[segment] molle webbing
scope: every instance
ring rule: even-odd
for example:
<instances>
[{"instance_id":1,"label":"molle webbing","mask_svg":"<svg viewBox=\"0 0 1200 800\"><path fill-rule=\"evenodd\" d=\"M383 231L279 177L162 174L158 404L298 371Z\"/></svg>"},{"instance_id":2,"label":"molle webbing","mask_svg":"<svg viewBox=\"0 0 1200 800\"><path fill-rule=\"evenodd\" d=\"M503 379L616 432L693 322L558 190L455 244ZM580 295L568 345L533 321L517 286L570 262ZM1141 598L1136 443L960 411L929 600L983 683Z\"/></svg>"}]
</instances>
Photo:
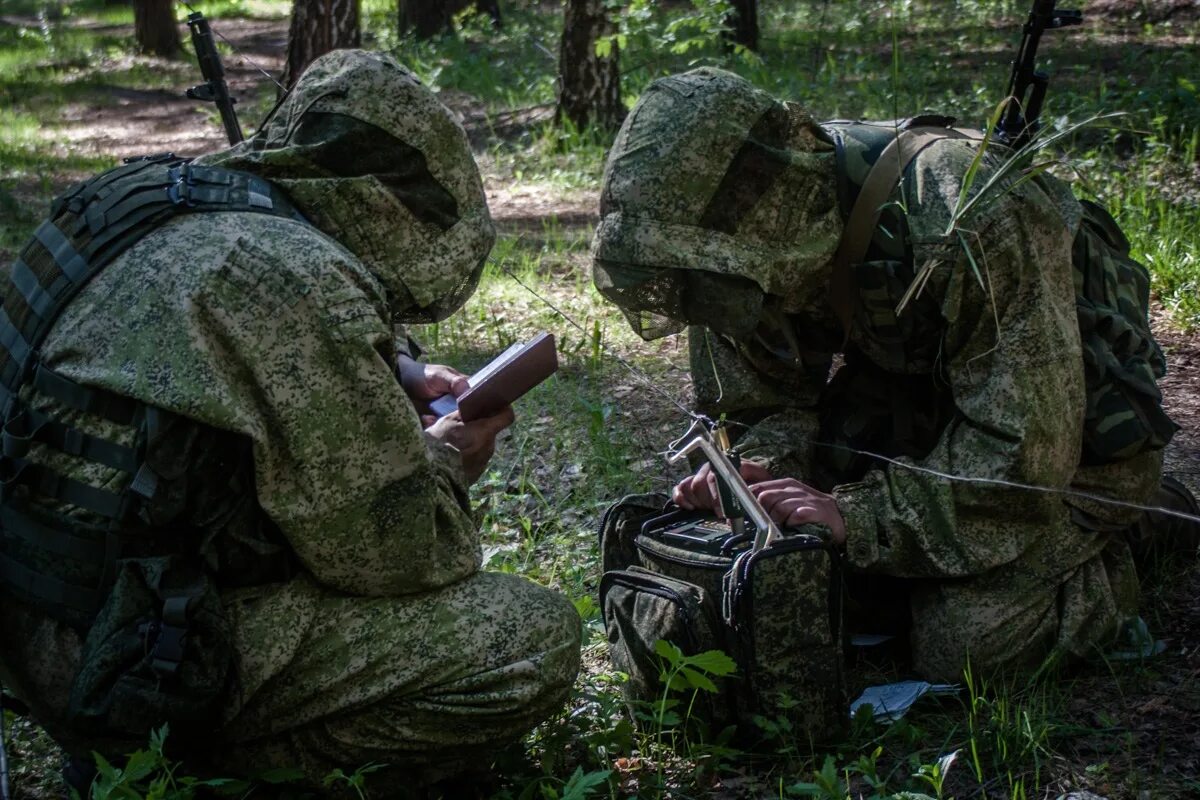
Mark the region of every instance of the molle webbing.
<instances>
[{"instance_id":1,"label":"molle webbing","mask_svg":"<svg viewBox=\"0 0 1200 800\"><path fill-rule=\"evenodd\" d=\"M52 203L50 218L39 226L6 275L0 277L0 412L4 416L0 442L0 587L68 621L86 625L103 601L123 544L138 530L137 507L154 495L158 479L145 462L145 443L153 436L165 412L124 397L83 385L56 373L40 362L40 347L65 307L99 272L140 239L176 215L220 211L259 212L301 220L285 197L267 181L245 173L194 165L168 154L131 161L74 186ZM57 406L93 415L135 431L132 447L89 434L21 400L20 393L25 386ZM68 477L30 456L35 445L114 469L128 476L123 489L102 488ZM69 516L52 509L63 503L87 514Z\"/></svg>"}]
</instances>

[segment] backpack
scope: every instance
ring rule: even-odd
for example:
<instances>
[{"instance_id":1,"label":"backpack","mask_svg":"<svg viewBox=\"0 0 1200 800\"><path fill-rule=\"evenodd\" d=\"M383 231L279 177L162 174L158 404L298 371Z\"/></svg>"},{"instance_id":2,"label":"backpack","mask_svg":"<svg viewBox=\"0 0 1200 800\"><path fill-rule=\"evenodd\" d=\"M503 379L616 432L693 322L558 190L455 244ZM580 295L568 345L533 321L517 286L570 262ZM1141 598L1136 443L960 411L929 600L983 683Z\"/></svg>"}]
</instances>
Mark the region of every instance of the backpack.
<instances>
[{"instance_id":1,"label":"backpack","mask_svg":"<svg viewBox=\"0 0 1200 800\"><path fill-rule=\"evenodd\" d=\"M1145 267L1130 257L1130 244L1111 215L1097 204L1082 199L1082 220L1073 242L1072 261L1086 391L1086 406L1080 464L1087 466L1117 463L1147 451L1163 449L1178 428L1162 408L1162 395L1155 382L1166 374L1165 359L1151 332L1149 322L1149 274ZM853 321L855 303L864 301L855 285L855 268L873 253L888 258L911 258L901 237L879 235L881 217L889 230L903 227L896 208L881 208L912 160L926 147L943 138L965 138L982 142L983 133L952 127L953 119L930 115L897 122L833 122L823 125L835 141L838 169L838 198L847 223L835 259L830 298L847 330Z\"/></svg>"},{"instance_id":2,"label":"backpack","mask_svg":"<svg viewBox=\"0 0 1200 800\"><path fill-rule=\"evenodd\" d=\"M38 227L0 282L0 593L77 629L84 643L66 714L69 724L106 753L144 742L145 730L170 721L177 744L211 729L235 680L232 634L214 581L198 555L188 552L170 519L157 519L173 500L159 496L160 484L173 479L147 457L153 445L179 432L186 419L134 400L79 383L41 363L40 347L63 310L96 275L141 238L177 215L226 211L255 212L300 219L285 197L269 183L249 174L192 164L171 154L136 159L73 186L53 202L50 217ZM103 487L64 476L51 465L61 462L61 453L120 472L125 478ZM70 424L80 413L132 431L132 445L106 440ZM66 412L45 411L46 397Z\"/></svg>"}]
</instances>

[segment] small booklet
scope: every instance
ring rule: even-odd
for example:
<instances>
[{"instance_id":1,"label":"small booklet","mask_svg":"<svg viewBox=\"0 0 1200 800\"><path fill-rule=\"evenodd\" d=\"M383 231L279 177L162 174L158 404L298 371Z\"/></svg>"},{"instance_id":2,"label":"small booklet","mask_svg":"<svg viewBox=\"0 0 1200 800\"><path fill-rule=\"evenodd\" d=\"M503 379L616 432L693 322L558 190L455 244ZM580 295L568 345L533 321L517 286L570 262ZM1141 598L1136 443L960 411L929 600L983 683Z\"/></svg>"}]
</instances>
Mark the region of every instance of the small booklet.
<instances>
[{"instance_id":1,"label":"small booklet","mask_svg":"<svg viewBox=\"0 0 1200 800\"><path fill-rule=\"evenodd\" d=\"M492 415L522 396L556 371L558 364L554 335L543 331L528 342L512 345L480 370L468 378L469 389L457 399L448 393L430 403L431 410L440 417L458 410L465 422Z\"/></svg>"}]
</instances>

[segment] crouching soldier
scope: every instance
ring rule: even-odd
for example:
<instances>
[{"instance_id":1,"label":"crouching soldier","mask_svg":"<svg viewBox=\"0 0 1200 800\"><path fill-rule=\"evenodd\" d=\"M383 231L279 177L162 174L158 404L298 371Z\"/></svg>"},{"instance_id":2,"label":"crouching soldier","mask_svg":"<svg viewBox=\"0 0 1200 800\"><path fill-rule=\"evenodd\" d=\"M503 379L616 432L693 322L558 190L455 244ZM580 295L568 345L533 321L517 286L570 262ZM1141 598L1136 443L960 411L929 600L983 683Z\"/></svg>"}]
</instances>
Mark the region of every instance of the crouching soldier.
<instances>
[{"instance_id":1,"label":"crouching soldier","mask_svg":"<svg viewBox=\"0 0 1200 800\"><path fill-rule=\"evenodd\" d=\"M466 386L457 372L418 363L400 323L440 320L460 306L474 289L495 236L476 167L459 124L410 73L386 56L339 50L315 62L254 137L226 151L188 163L167 155L130 163L68 190L3 280L0 332L0 396L4 403L3 489L0 498L0 676L71 755L126 753L162 722L171 723L169 742L221 773L246 775L276 767L298 768L313 787L332 769L377 762L404 777L377 781L400 792L481 764L562 705L578 668L579 618L565 597L514 576L484 573L467 491L490 459L496 435L512 422L511 410L477 421L420 419L425 400Z\"/></svg>"},{"instance_id":2,"label":"crouching soldier","mask_svg":"<svg viewBox=\"0 0 1200 800\"><path fill-rule=\"evenodd\" d=\"M983 158L968 213L959 214L959 192L983 138L938 119L882 124L817 124L801 106L776 100L731 73L705 68L654 82L630 113L608 158L593 251L596 286L647 340L688 328L697 410L730 420L745 477L776 523L823 523L843 549L855 583L885 592L852 623L875 633L885 624L908 635L914 669L930 679L956 681L968 660L979 670L1035 667L1051 653L1080 656L1106 644L1137 616L1139 585L1130 543L1140 504L1167 502L1195 513L1194 501L1178 483L1160 488L1162 449L1176 428L1163 412L1155 382L1166 367L1147 323L1148 280L1110 216L1047 175L1001 180L979 197L1007 153L998 147ZM684 508L713 508L713 482L706 468L676 486L673 499ZM1195 527L1174 540L1195 555ZM834 353L843 356L830 380Z\"/></svg>"}]
</instances>

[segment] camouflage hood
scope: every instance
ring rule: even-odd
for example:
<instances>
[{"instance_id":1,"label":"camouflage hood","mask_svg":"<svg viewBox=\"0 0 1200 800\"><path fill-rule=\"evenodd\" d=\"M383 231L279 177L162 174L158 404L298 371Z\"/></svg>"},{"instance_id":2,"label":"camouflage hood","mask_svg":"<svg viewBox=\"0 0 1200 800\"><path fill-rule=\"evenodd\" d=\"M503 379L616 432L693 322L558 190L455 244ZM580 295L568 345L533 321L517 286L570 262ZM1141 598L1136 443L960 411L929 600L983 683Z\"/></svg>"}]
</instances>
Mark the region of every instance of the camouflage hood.
<instances>
[{"instance_id":1,"label":"camouflage hood","mask_svg":"<svg viewBox=\"0 0 1200 800\"><path fill-rule=\"evenodd\" d=\"M256 173L282 187L312 224L353 252L384 284L395 321L419 322L439 320L456 310L474 290L495 236L479 174L462 128L426 87L388 55L339 49L315 61L252 138L226 151L205 157L202 162Z\"/></svg>"},{"instance_id":2,"label":"camouflage hood","mask_svg":"<svg viewBox=\"0 0 1200 800\"><path fill-rule=\"evenodd\" d=\"M622 308L635 330L647 340L678 331L686 324L705 324L737 338L753 330L768 296L774 309L793 314L825 305L828 267L843 227L837 207L835 149L827 134L797 105L778 101L732 73L705 68L655 81L642 96L618 134L606 165L601 200L601 221L593 241L594 280L599 291Z\"/></svg>"}]
</instances>

